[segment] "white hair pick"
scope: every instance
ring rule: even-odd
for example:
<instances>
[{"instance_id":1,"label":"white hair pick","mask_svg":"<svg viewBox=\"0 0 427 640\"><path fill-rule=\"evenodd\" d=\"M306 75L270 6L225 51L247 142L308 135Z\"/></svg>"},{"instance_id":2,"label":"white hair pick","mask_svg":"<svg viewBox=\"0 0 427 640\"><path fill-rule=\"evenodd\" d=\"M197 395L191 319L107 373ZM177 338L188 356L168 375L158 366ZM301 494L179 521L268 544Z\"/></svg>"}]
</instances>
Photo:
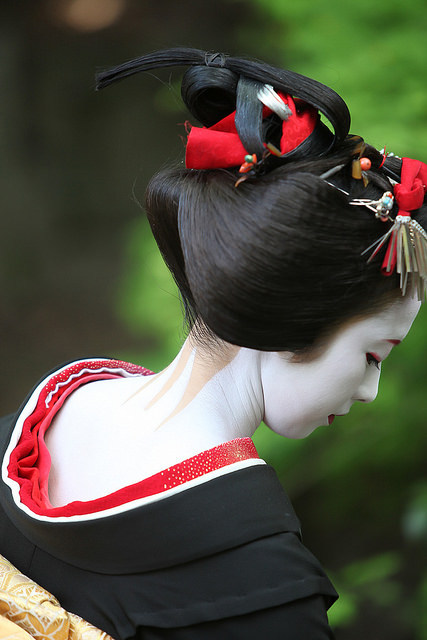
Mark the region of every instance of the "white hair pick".
<instances>
[{"instance_id":1,"label":"white hair pick","mask_svg":"<svg viewBox=\"0 0 427 640\"><path fill-rule=\"evenodd\" d=\"M282 99L277 93L271 85L265 84L258 92L257 97L263 104L269 108L275 113L283 120L287 120L292 115L292 111L288 105L286 105Z\"/></svg>"}]
</instances>

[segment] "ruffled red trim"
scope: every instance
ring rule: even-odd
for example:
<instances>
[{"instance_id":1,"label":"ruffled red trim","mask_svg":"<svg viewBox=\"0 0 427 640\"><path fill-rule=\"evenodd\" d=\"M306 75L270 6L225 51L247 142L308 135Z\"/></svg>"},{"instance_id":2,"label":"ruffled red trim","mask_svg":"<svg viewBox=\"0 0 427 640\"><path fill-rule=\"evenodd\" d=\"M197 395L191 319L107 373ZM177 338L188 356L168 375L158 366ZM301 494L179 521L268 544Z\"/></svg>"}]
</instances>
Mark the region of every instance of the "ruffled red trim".
<instances>
[{"instance_id":1,"label":"ruffled red trim","mask_svg":"<svg viewBox=\"0 0 427 640\"><path fill-rule=\"evenodd\" d=\"M90 381L123 377L126 373L145 375L152 375L151 371L139 366L115 360L80 361L53 375L46 383L39 394L35 408L24 420L21 435L17 445L11 453L8 468L8 477L20 485L20 502L37 515L52 517L83 515L99 512L121 506L127 503L164 492L210 472L240 461L259 457L251 438L238 439L225 443L187 459L137 483L125 487L105 496L89 501L76 501L60 507L51 507L48 495L48 480L51 462L49 453L44 441L45 432L68 396L78 387Z\"/></svg>"}]
</instances>

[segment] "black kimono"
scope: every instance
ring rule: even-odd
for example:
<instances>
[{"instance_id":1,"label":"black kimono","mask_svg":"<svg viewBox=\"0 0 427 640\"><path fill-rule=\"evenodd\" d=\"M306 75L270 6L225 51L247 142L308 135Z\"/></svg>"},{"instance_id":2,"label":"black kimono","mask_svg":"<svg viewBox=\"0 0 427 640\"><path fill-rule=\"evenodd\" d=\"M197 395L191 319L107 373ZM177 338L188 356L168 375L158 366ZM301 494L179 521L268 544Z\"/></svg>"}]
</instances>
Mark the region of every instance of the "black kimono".
<instances>
[{"instance_id":1,"label":"black kimono","mask_svg":"<svg viewBox=\"0 0 427 640\"><path fill-rule=\"evenodd\" d=\"M202 453L140 482L98 499L54 508L49 502L47 484L50 462L43 436L53 417L67 396L83 383L118 376L147 375L149 371L118 361L93 359L70 364L50 374L37 385L17 414L3 419L0 424L2 475L0 487L0 552L20 570L54 594L65 609L77 614L118 639L280 638L294 640L325 640L333 637L327 622L326 611L336 598L336 592L318 562L301 543L299 523L273 469L260 460L250 438L238 439Z\"/></svg>"}]
</instances>

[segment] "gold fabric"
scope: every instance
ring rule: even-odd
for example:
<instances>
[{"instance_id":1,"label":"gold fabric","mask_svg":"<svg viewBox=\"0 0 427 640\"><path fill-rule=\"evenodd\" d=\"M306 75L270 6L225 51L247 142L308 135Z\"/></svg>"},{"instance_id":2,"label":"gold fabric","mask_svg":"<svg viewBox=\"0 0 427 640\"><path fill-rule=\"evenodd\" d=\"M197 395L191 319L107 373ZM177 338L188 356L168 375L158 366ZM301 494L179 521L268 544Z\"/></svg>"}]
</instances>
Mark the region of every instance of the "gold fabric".
<instances>
[{"instance_id":1,"label":"gold fabric","mask_svg":"<svg viewBox=\"0 0 427 640\"><path fill-rule=\"evenodd\" d=\"M0 554L0 640L27 640L31 638L37 640L113 640L110 636L74 614L68 612L61 607L59 602L54 596L17 570L17 569Z\"/></svg>"},{"instance_id":2,"label":"gold fabric","mask_svg":"<svg viewBox=\"0 0 427 640\"><path fill-rule=\"evenodd\" d=\"M31 636L25 631L13 622L2 616L0 618L0 640L33 640Z\"/></svg>"}]
</instances>

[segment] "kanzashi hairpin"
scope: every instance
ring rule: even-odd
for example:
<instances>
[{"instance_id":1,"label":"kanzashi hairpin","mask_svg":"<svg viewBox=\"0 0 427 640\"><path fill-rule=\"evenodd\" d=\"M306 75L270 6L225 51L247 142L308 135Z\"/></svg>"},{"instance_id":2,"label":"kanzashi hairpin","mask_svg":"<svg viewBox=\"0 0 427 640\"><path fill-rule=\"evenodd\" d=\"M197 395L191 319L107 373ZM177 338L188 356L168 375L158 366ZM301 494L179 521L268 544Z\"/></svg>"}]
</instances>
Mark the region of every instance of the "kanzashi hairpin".
<instances>
[{"instance_id":1,"label":"kanzashi hairpin","mask_svg":"<svg viewBox=\"0 0 427 640\"><path fill-rule=\"evenodd\" d=\"M400 286L403 296L407 291L409 273L413 275L413 284L417 291L419 300L423 300L426 294L427 286L427 234L423 227L409 216L398 215L389 231L375 242L362 253L362 256L374 248L374 250L368 259L368 263L372 261L382 248L388 243L381 270L384 276L390 276L396 270L400 275Z\"/></svg>"},{"instance_id":2,"label":"kanzashi hairpin","mask_svg":"<svg viewBox=\"0 0 427 640\"><path fill-rule=\"evenodd\" d=\"M258 162L256 154L247 154L244 159L243 163L239 169L239 174L242 174L240 178L235 182L235 187L236 187L248 178L250 174L254 174L257 167Z\"/></svg>"},{"instance_id":3,"label":"kanzashi hairpin","mask_svg":"<svg viewBox=\"0 0 427 640\"><path fill-rule=\"evenodd\" d=\"M256 154L249 154L244 157L244 162L239 169L239 173L247 173L253 169L254 169L257 163L257 158Z\"/></svg>"},{"instance_id":4,"label":"kanzashi hairpin","mask_svg":"<svg viewBox=\"0 0 427 640\"><path fill-rule=\"evenodd\" d=\"M427 232L417 221L412 218L411 212L418 210L423 205L427 186L427 165L421 162L407 158L402 158L401 181L394 186L394 197L398 206L398 213L391 228L380 238L364 251L362 255L374 249L368 260L369 263L387 243L386 251L381 268L384 275L389 276L396 270L400 275L400 287L404 296L408 286L408 276L412 275L411 285L417 292L420 300L425 298L427 287ZM388 201L385 193L379 202L377 214L381 217L381 209ZM390 219L388 210L386 207L383 218ZM360 204L368 206L365 202Z\"/></svg>"},{"instance_id":5,"label":"kanzashi hairpin","mask_svg":"<svg viewBox=\"0 0 427 640\"><path fill-rule=\"evenodd\" d=\"M391 222L392 224L388 231L363 251L362 256L371 252L368 259L368 264L378 255L381 249L386 248L381 268L382 275L389 276L396 271L400 276L400 286L403 296L408 291L409 274L413 275L410 285L417 293L420 300L425 298L427 290L427 233L421 225L411 217L411 211L415 211L422 206L427 188L427 165L404 157L402 161L401 182L396 184L393 179L394 193L387 191L377 200L365 198L357 198L349 200L349 204L355 206L363 206L375 213L375 217L383 222ZM338 165L320 176L331 186L349 197L349 193L327 180L342 169L344 165ZM390 216L396 202L398 206L398 214L394 219ZM362 157L358 162L366 166Z\"/></svg>"},{"instance_id":6,"label":"kanzashi hairpin","mask_svg":"<svg viewBox=\"0 0 427 640\"><path fill-rule=\"evenodd\" d=\"M380 199L376 200L366 199L355 199L351 200L349 204L359 206L364 206L374 212L376 217L380 219L384 222L388 220L391 220L390 215L394 205L394 197L391 191L387 191L382 195Z\"/></svg>"},{"instance_id":7,"label":"kanzashi hairpin","mask_svg":"<svg viewBox=\"0 0 427 640\"><path fill-rule=\"evenodd\" d=\"M353 160L352 163L352 177L357 180L363 180L364 186L366 187L369 181L367 173L371 168L372 164L370 159L366 157L360 157Z\"/></svg>"},{"instance_id":8,"label":"kanzashi hairpin","mask_svg":"<svg viewBox=\"0 0 427 640\"><path fill-rule=\"evenodd\" d=\"M287 105L270 84L264 84L262 88L258 92L257 97L263 104L269 108L275 113L283 120L288 120L289 117L293 115L291 108Z\"/></svg>"}]
</instances>

